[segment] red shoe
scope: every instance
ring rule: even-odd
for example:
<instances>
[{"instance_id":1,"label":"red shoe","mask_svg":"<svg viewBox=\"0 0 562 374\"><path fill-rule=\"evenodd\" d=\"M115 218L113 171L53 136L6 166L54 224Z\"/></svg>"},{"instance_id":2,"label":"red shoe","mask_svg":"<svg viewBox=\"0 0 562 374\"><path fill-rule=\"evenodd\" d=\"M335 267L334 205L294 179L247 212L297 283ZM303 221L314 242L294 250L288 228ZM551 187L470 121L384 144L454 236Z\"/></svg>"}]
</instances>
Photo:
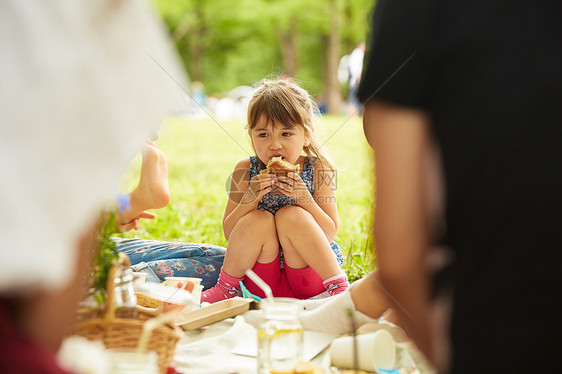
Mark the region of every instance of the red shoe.
<instances>
[{"instance_id":1,"label":"red shoe","mask_svg":"<svg viewBox=\"0 0 562 374\"><path fill-rule=\"evenodd\" d=\"M238 278L232 277L225 273L221 269L218 280L216 285L206 291L202 292L201 297L201 302L214 303L223 300L229 299L237 296L240 291L240 283L246 277Z\"/></svg>"},{"instance_id":2,"label":"red shoe","mask_svg":"<svg viewBox=\"0 0 562 374\"><path fill-rule=\"evenodd\" d=\"M332 296L343 293L350 285L347 278L346 274L339 274L335 276L327 279L323 283L326 288L327 292Z\"/></svg>"}]
</instances>

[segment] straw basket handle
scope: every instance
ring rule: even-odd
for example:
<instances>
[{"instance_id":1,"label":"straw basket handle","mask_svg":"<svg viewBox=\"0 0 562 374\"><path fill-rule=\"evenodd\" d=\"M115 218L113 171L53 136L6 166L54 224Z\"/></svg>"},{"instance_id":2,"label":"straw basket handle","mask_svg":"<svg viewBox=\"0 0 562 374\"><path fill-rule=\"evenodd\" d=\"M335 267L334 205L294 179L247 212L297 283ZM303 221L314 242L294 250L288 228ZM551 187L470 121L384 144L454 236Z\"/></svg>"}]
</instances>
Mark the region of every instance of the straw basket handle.
<instances>
[{"instance_id":1,"label":"straw basket handle","mask_svg":"<svg viewBox=\"0 0 562 374\"><path fill-rule=\"evenodd\" d=\"M114 298L115 282L115 276L117 272L117 268L114 264L110 269L106 285L106 306L104 316L104 320L109 321L115 318Z\"/></svg>"}]
</instances>

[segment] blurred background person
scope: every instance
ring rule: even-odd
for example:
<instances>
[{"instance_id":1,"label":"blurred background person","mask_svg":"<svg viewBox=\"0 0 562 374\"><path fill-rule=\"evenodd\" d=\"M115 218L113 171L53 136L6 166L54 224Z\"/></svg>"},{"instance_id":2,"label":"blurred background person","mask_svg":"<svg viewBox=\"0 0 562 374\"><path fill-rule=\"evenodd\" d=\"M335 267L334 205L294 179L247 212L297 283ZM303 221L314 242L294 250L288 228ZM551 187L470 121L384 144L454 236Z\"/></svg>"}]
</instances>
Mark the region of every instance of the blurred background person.
<instances>
[{"instance_id":1,"label":"blurred background person","mask_svg":"<svg viewBox=\"0 0 562 374\"><path fill-rule=\"evenodd\" d=\"M361 41L357 46L351 53L348 60L349 66L349 95L348 100L349 104L353 107L353 111L357 111L361 116L362 112L362 107L357 95L362 73L365 51L365 42Z\"/></svg>"},{"instance_id":2,"label":"blurred background person","mask_svg":"<svg viewBox=\"0 0 562 374\"><path fill-rule=\"evenodd\" d=\"M3 211L0 226L2 257L0 264L0 373L65 373L55 360L54 354L71 325L78 301L83 295L89 261L93 253L94 227L100 212L113 197L118 180L127 165L149 136L154 136L161 119L182 103L178 88L162 68L181 82L183 76L165 34L144 2L135 0L90 2L42 1L23 2L8 0L0 4L0 44L3 48L0 64L0 156L4 161L1 166L0 198Z\"/></svg>"}]
</instances>

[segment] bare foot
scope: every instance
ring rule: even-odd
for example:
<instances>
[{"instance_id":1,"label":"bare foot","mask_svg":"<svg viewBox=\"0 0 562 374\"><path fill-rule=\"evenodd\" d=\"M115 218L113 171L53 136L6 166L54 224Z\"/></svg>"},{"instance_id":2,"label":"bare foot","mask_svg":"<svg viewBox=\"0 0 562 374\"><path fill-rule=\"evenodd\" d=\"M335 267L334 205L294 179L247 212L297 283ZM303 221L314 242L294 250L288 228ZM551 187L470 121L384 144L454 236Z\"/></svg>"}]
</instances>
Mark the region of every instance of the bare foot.
<instances>
[{"instance_id":1,"label":"bare foot","mask_svg":"<svg viewBox=\"0 0 562 374\"><path fill-rule=\"evenodd\" d=\"M138 186L130 193L130 203L131 209L125 212L121 212L120 221L123 230L125 225L129 225L128 229L138 228L138 220L141 218L155 218L147 216L146 210L163 208L170 202L170 195L168 181L168 174L167 161L163 152L154 144L147 144L142 156L142 163L140 179Z\"/></svg>"},{"instance_id":2,"label":"bare foot","mask_svg":"<svg viewBox=\"0 0 562 374\"><path fill-rule=\"evenodd\" d=\"M151 209L156 209L164 207L169 203L170 199L168 180L168 170L166 158L164 154L155 144L152 143L147 145L143 153L143 158L140 179L137 189L142 197L143 201L148 207L142 210Z\"/></svg>"}]
</instances>

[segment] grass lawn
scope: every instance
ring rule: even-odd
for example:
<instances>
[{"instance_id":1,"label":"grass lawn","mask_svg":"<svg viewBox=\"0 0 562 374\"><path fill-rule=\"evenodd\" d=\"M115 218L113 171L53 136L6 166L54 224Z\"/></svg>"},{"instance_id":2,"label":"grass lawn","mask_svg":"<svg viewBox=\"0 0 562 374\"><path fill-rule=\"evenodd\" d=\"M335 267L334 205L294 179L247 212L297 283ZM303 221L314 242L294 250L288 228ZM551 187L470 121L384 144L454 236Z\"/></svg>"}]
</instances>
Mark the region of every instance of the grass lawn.
<instances>
[{"instance_id":1,"label":"grass lawn","mask_svg":"<svg viewBox=\"0 0 562 374\"><path fill-rule=\"evenodd\" d=\"M221 224L228 193L228 177L238 160L253 154L243 122L236 120L215 122L211 119L189 119L177 117L166 120L160 130L160 139L156 142L168 159L171 202L166 208L154 212L157 216L155 220L144 220L139 231L126 233L122 236L172 241L210 243L227 247L227 243L222 232ZM359 117L325 116L322 121L324 127L319 133L335 162L337 169L337 197L340 224L336 240L342 248L345 260L344 267L351 280L357 279L372 269L372 241L371 237L373 173L372 156L364 136L361 121ZM122 187L126 192L135 186L140 168L140 155L131 164L122 182Z\"/></svg>"}]
</instances>

